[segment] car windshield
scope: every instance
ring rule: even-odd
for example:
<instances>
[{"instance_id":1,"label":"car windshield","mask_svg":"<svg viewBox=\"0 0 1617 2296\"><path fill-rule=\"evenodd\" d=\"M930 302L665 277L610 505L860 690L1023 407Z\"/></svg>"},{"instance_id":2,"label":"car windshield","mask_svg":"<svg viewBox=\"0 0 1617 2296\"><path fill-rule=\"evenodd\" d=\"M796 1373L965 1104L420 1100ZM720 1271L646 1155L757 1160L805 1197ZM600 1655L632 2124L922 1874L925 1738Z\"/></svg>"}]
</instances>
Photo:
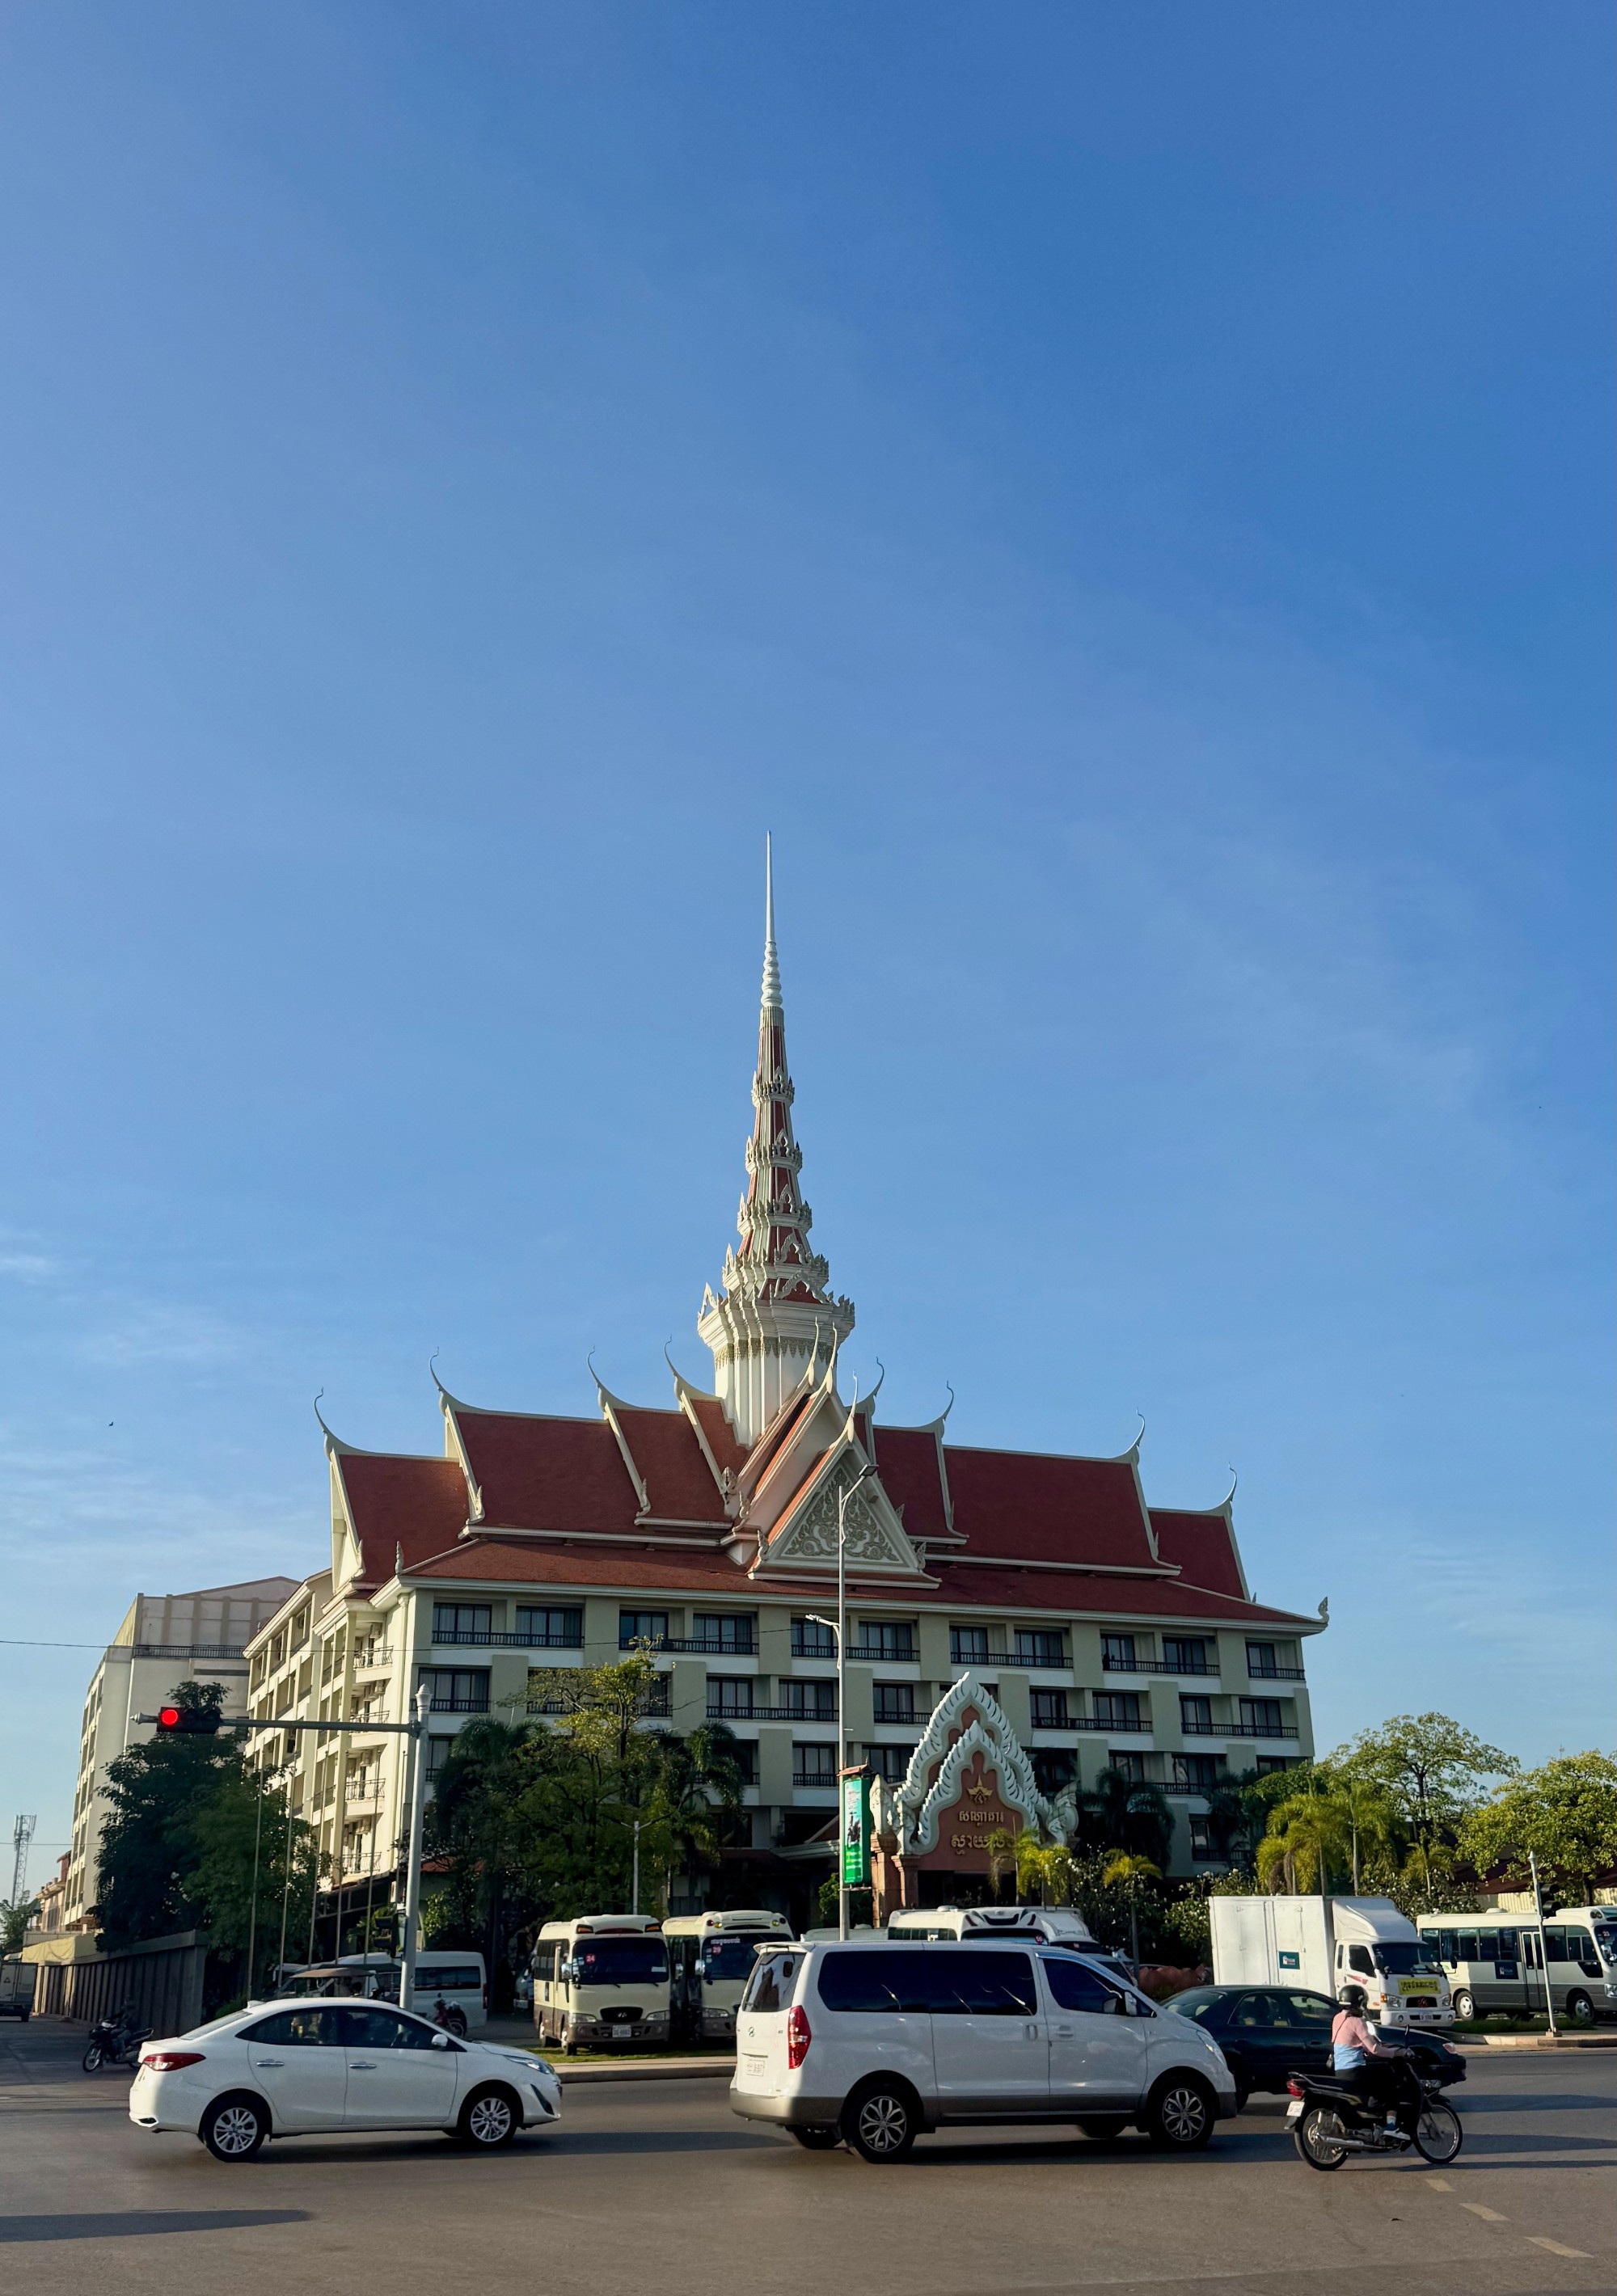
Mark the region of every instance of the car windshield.
<instances>
[{"instance_id":1,"label":"car windshield","mask_svg":"<svg viewBox=\"0 0 1617 2296\"><path fill-rule=\"evenodd\" d=\"M573 1958L577 1965L576 1982L587 1985L644 1985L666 1981L669 1973L666 1949L660 1937L578 1939L573 1948Z\"/></svg>"},{"instance_id":2,"label":"car windshield","mask_svg":"<svg viewBox=\"0 0 1617 2296\"><path fill-rule=\"evenodd\" d=\"M1186 1992L1171 1997L1163 2005L1174 2013L1196 2020L1204 2020L1225 1997L1216 1990L1194 1988Z\"/></svg>"},{"instance_id":3,"label":"car windshield","mask_svg":"<svg viewBox=\"0 0 1617 2296\"><path fill-rule=\"evenodd\" d=\"M1427 1974L1435 1978L1441 1972L1432 1947L1423 1942L1377 1941L1374 1948L1376 1965L1381 1973L1395 1975Z\"/></svg>"}]
</instances>

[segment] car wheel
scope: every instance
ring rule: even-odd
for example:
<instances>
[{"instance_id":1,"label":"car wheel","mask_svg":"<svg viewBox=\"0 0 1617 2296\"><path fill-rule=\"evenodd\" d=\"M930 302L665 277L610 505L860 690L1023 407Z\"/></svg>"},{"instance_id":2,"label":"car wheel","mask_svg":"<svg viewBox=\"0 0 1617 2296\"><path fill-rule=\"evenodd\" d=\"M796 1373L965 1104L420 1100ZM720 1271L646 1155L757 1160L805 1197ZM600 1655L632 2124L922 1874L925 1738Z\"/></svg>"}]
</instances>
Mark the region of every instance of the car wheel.
<instances>
[{"instance_id":1,"label":"car wheel","mask_svg":"<svg viewBox=\"0 0 1617 2296\"><path fill-rule=\"evenodd\" d=\"M521 2110L511 2091L493 2086L475 2092L464 2106L457 2127L461 2140L479 2150L496 2150L513 2143L521 2125Z\"/></svg>"},{"instance_id":2,"label":"car wheel","mask_svg":"<svg viewBox=\"0 0 1617 2296\"><path fill-rule=\"evenodd\" d=\"M918 2116L912 2098L898 2086L882 2081L863 2089L851 2099L843 2115L842 2132L849 2144L868 2162L887 2163L904 2158L912 2148L918 2130Z\"/></svg>"},{"instance_id":3,"label":"car wheel","mask_svg":"<svg viewBox=\"0 0 1617 2296\"><path fill-rule=\"evenodd\" d=\"M1203 2148L1210 2141L1216 2116L1213 2098L1205 2085L1193 2075L1178 2073L1169 2076L1153 2092L1145 2118L1146 2131L1153 2144L1161 2149L1182 2152Z\"/></svg>"},{"instance_id":4,"label":"car wheel","mask_svg":"<svg viewBox=\"0 0 1617 2296\"><path fill-rule=\"evenodd\" d=\"M1342 2141L1342 2123L1335 2113L1321 2107L1310 2107L1293 2127L1294 2145L1301 2158L1312 2168L1325 2172L1341 2168L1347 2156Z\"/></svg>"},{"instance_id":5,"label":"car wheel","mask_svg":"<svg viewBox=\"0 0 1617 2296\"><path fill-rule=\"evenodd\" d=\"M1474 1998L1468 1990L1461 1989L1452 1996L1452 2007L1455 2019L1460 2021L1473 2021L1477 2014Z\"/></svg>"},{"instance_id":6,"label":"car wheel","mask_svg":"<svg viewBox=\"0 0 1617 2296\"><path fill-rule=\"evenodd\" d=\"M1120 2136L1128 2124L1124 2115L1098 2115L1083 2118L1077 2124L1083 2133L1094 2140L1100 2142L1112 2141Z\"/></svg>"},{"instance_id":7,"label":"car wheel","mask_svg":"<svg viewBox=\"0 0 1617 2296\"><path fill-rule=\"evenodd\" d=\"M794 2127L789 2131L794 2140L805 2149L820 2152L836 2149L842 2144L841 2131L834 2126Z\"/></svg>"},{"instance_id":8,"label":"car wheel","mask_svg":"<svg viewBox=\"0 0 1617 2296\"><path fill-rule=\"evenodd\" d=\"M204 2114L199 2132L202 2142L217 2159L231 2162L245 2161L258 2154L270 2133L268 2112L260 2102L249 2096L238 2095L217 2099Z\"/></svg>"},{"instance_id":9,"label":"car wheel","mask_svg":"<svg viewBox=\"0 0 1617 2296\"><path fill-rule=\"evenodd\" d=\"M1594 2021L1594 2006L1591 1997L1580 1989L1568 1994L1564 2006L1569 2021L1579 2025L1588 2025Z\"/></svg>"}]
</instances>

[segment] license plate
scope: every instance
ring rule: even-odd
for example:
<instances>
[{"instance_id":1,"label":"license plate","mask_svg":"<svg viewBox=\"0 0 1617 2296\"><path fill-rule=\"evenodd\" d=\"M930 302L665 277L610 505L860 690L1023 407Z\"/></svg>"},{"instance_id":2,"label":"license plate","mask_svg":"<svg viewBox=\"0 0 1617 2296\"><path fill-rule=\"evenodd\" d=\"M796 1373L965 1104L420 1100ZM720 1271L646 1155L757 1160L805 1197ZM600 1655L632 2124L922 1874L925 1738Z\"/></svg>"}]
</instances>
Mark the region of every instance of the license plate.
<instances>
[{"instance_id":1,"label":"license plate","mask_svg":"<svg viewBox=\"0 0 1617 2296\"><path fill-rule=\"evenodd\" d=\"M741 2071L748 2080L762 2080L767 2070L767 2059L764 2054L745 2054L741 2059Z\"/></svg>"},{"instance_id":2,"label":"license plate","mask_svg":"<svg viewBox=\"0 0 1617 2296\"><path fill-rule=\"evenodd\" d=\"M1289 2123L1301 2118L1304 2110L1304 2100L1298 2099L1290 2102L1285 2115L1285 2120Z\"/></svg>"}]
</instances>

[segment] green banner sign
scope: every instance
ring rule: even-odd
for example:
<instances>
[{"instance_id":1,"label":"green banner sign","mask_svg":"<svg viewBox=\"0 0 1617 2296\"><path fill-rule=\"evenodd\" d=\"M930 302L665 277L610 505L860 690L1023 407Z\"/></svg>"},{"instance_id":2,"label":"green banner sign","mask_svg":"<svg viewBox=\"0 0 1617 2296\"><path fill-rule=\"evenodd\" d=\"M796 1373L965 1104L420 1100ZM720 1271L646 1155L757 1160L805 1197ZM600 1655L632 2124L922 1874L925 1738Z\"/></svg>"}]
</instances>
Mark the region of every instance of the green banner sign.
<instances>
[{"instance_id":1,"label":"green banner sign","mask_svg":"<svg viewBox=\"0 0 1617 2296\"><path fill-rule=\"evenodd\" d=\"M867 1773L849 1773L841 1777L841 1877L844 1888L863 1888L870 1882L870 1782Z\"/></svg>"}]
</instances>

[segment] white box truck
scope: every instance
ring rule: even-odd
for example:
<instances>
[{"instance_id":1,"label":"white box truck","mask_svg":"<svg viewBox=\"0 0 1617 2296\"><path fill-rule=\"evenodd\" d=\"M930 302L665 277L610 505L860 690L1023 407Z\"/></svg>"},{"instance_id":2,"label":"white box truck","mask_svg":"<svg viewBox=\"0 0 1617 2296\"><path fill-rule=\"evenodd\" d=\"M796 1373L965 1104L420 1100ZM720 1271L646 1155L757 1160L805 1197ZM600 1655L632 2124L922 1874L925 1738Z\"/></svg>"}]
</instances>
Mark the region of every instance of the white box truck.
<instances>
[{"instance_id":1,"label":"white box truck","mask_svg":"<svg viewBox=\"0 0 1617 2296\"><path fill-rule=\"evenodd\" d=\"M1449 1986L1434 1952L1423 1943L1414 1925L1385 1898L1274 1896L1215 1897L1209 1898L1215 1983L1275 1987L1293 1985L1334 1997L1350 1982L1364 1987L1371 2017L1389 2024L1441 2025L1453 2021Z\"/></svg>"}]
</instances>

